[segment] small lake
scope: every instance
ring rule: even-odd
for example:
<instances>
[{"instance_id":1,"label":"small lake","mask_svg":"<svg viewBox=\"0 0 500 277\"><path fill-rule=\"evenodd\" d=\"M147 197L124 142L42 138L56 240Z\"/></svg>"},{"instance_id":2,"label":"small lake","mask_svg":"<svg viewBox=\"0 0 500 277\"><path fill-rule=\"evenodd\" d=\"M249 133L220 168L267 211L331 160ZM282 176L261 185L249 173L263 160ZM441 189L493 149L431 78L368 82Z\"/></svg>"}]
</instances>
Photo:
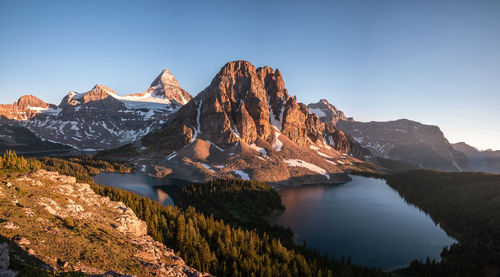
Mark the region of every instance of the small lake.
<instances>
[{"instance_id":1,"label":"small lake","mask_svg":"<svg viewBox=\"0 0 500 277\"><path fill-rule=\"evenodd\" d=\"M110 173L102 172L93 177L94 182L127 190L160 202L165 205L174 205L172 198L160 187L167 185L172 185L176 182L173 180L157 178L141 174L132 174Z\"/></svg>"},{"instance_id":2,"label":"small lake","mask_svg":"<svg viewBox=\"0 0 500 277\"><path fill-rule=\"evenodd\" d=\"M276 223L290 227L295 234L296 242L301 245L305 240L307 245L331 256L339 257L343 255L351 257L351 263L369 266L375 266L382 269L394 269L405 266L415 259L420 259L424 260L428 257L439 260L441 252L444 246L450 245L456 241L445 233L430 217L418 208L405 202L403 198L383 180L356 176L351 176L352 182L340 185L323 185L307 186L285 189L279 192L286 207L286 211L276 219Z\"/></svg>"}]
</instances>

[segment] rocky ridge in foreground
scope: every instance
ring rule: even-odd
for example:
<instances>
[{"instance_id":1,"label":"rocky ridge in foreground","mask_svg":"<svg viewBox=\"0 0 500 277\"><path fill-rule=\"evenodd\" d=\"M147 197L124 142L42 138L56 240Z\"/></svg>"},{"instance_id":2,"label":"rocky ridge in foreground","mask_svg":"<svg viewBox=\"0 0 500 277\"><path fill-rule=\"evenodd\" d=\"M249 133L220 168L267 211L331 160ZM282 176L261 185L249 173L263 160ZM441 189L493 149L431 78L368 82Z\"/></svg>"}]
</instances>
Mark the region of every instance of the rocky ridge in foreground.
<instances>
[{"instance_id":1,"label":"rocky ridge in foreground","mask_svg":"<svg viewBox=\"0 0 500 277\"><path fill-rule=\"evenodd\" d=\"M185 265L183 260L162 244L153 240L147 233L147 227L145 222L137 218L133 211L120 202L110 201L109 197L103 197L95 194L88 184L76 182L76 178L42 170L15 177L9 177L0 184L0 206L4 212L0 216L0 240L9 242L10 260L21 264L25 263L40 269L56 273L69 272L81 272L89 275L110 274L114 276L130 275L143 276L209 276Z\"/></svg>"}]
</instances>

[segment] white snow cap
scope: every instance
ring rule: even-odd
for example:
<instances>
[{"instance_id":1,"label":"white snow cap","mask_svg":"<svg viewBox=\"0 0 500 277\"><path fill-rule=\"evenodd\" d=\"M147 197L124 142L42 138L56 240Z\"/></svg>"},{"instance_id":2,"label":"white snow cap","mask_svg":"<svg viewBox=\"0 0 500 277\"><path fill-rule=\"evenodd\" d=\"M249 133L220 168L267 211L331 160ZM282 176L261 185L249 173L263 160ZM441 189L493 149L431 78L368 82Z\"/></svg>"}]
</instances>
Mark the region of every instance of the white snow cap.
<instances>
[{"instance_id":1,"label":"white snow cap","mask_svg":"<svg viewBox=\"0 0 500 277\"><path fill-rule=\"evenodd\" d=\"M162 71L158 76L153 82L150 86L166 85L179 86L179 84L175 77L173 75L169 70L165 68Z\"/></svg>"}]
</instances>

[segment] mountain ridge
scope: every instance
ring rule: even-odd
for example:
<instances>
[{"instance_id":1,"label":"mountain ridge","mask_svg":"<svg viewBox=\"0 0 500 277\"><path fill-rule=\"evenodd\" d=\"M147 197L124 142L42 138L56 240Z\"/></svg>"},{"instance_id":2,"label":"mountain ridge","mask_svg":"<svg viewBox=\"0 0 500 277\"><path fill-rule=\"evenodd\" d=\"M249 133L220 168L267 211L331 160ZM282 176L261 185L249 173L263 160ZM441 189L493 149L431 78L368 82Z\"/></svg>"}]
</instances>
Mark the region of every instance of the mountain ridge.
<instances>
[{"instance_id":1,"label":"mountain ridge","mask_svg":"<svg viewBox=\"0 0 500 277\"><path fill-rule=\"evenodd\" d=\"M24 96L12 105L0 105L0 114L10 119L19 126L27 128L32 132L42 141L62 144L80 151L95 151L114 148L135 141L151 131L159 128L167 119L170 114L178 110L191 96L187 91L183 90L168 69L164 69L155 79L146 92L121 96L110 88L97 83L89 92L79 93L71 91L63 98L58 106L46 103L33 96ZM38 104L36 108L29 106L30 103ZM26 112L34 110L30 113Z\"/></svg>"},{"instance_id":2,"label":"mountain ridge","mask_svg":"<svg viewBox=\"0 0 500 277\"><path fill-rule=\"evenodd\" d=\"M325 122L332 123L338 128L350 135L362 146L371 152L370 156L375 157L379 157L407 163L416 167L427 168L449 171L466 171L471 169L468 158L462 153L455 150L446 138L438 126L428 125L406 119L401 119L389 121L378 121L362 122L356 121L352 118L347 118L342 111L340 111L326 100L321 100L320 102L307 105L321 115L320 119ZM378 159L374 158L370 158L371 162L378 163Z\"/></svg>"},{"instance_id":3,"label":"mountain ridge","mask_svg":"<svg viewBox=\"0 0 500 277\"><path fill-rule=\"evenodd\" d=\"M0 104L0 117L5 117L6 119L19 120L27 120L42 112L47 110L55 107L55 105L49 104L40 99L35 96L31 95L23 95L16 101L12 104Z\"/></svg>"},{"instance_id":4,"label":"mountain ridge","mask_svg":"<svg viewBox=\"0 0 500 277\"><path fill-rule=\"evenodd\" d=\"M141 171L152 175L164 177L186 178L193 181L202 181L214 178L235 177L245 179L254 179L280 185L287 182L291 184L308 183L343 182L348 180L344 174L345 171L356 167L364 162L352 156L361 148L358 144L332 125L321 122L317 116L308 112L306 105L289 96L281 72L267 67L257 68L247 61L240 61L226 63L211 81L210 85L170 117L168 121L161 129L146 136L126 150L133 153L128 155Z\"/></svg>"},{"instance_id":5,"label":"mountain ridge","mask_svg":"<svg viewBox=\"0 0 500 277\"><path fill-rule=\"evenodd\" d=\"M480 150L463 142L461 142L452 144L453 148L458 151L463 153L467 156L471 163L471 168L473 171L477 171L498 174L500 173L500 150Z\"/></svg>"},{"instance_id":6,"label":"mountain ridge","mask_svg":"<svg viewBox=\"0 0 500 277\"><path fill-rule=\"evenodd\" d=\"M323 158L341 153L351 155L359 160L368 159L376 163L375 157L391 159L420 167L451 171L481 170L479 166L471 167L469 157L451 146L437 126L427 125L405 119L382 122L357 122L325 99L305 105L289 94L280 70L265 66L257 68L247 61L226 62L207 87L194 98L180 86L178 81L168 69L163 69L145 92L121 96L110 88L97 83L89 92L79 93L71 91L63 98L58 106L46 103L32 95L21 96L14 104L0 105L0 115L10 120L9 124L17 123L19 128L26 128L43 142L66 145L80 151L94 151L108 150L135 142L143 150L153 144L159 149L158 154L167 156L200 138L209 146L198 142L189 155L199 152L211 152L206 148L230 148L238 152L248 152L257 151L261 157L276 150L286 140L285 144L305 147L307 153L311 150ZM17 145L14 135L8 138L10 145ZM247 145L233 147L241 140ZM162 140L157 140L156 133L160 133ZM325 154L331 150L339 152Z\"/></svg>"}]
</instances>

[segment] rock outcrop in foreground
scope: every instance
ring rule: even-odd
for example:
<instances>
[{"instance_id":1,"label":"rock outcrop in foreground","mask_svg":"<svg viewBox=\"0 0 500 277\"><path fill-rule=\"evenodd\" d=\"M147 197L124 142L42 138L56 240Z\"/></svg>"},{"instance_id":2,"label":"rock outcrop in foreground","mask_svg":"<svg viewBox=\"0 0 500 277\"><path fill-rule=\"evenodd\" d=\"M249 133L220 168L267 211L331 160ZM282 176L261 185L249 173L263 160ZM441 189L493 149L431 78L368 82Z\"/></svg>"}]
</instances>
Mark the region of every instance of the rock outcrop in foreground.
<instances>
[{"instance_id":1,"label":"rock outcrop in foreground","mask_svg":"<svg viewBox=\"0 0 500 277\"><path fill-rule=\"evenodd\" d=\"M134 212L123 204L95 194L88 184L76 182L76 178L42 170L18 177L7 179L0 184L0 207L3 212L0 216L0 238L9 243L10 255L5 258L5 244L0 249L0 270L8 272L9 257L20 263L25 263L40 269L57 273L75 271L91 275L114 274L109 276L208 276L185 265L183 260L162 244L153 240L147 233L146 223L135 216Z\"/></svg>"}]
</instances>

